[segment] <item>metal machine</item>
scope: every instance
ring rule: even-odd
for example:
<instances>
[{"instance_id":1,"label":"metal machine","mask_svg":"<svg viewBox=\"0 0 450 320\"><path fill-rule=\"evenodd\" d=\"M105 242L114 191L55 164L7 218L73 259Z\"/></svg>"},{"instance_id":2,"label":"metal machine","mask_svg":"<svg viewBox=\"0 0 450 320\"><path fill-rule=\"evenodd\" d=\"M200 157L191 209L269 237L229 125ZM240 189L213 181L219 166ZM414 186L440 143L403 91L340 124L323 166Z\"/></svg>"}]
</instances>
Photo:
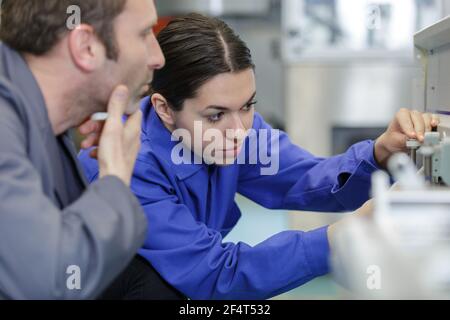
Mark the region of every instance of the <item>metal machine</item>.
<instances>
[{"instance_id":1,"label":"metal machine","mask_svg":"<svg viewBox=\"0 0 450 320\"><path fill-rule=\"evenodd\" d=\"M438 132L434 132L426 134L425 141L423 145L417 150L418 145L413 141L408 142L411 152L411 156L414 162L416 152L423 156L424 173L427 180L434 184L441 184L450 185L450 86L450 18L448 17L415 35L415 44L418 57L422 63L423 67L424 83L424 98L423 96L424 110L427 112L438 114L441 120Z\"/></svg>"},{"instance_id":2,"label":"metal machine","mask_svg":"<svg viewBox=\"0 0 450 320\"><path fill-rule=\"evenodd\" d=\"M450 128L450 16L417 33L414 38L417 56L423 67L423 105L425 111L439 114L441 122L437 131L426 134L424 144L414 140L406 142L410 152L410 158L404 154L395 155L389 162L389 170L396 185L391 187L391 179L385 172L377 172L373 177L372 190L374 211L372 219L362 219L350 222L345 230L336 235L332 265L337 281L349 290L349 294L351 298L414 299L450 299ZM417 173L417 167L421 168Z\"/></svg>"}]
</instances>

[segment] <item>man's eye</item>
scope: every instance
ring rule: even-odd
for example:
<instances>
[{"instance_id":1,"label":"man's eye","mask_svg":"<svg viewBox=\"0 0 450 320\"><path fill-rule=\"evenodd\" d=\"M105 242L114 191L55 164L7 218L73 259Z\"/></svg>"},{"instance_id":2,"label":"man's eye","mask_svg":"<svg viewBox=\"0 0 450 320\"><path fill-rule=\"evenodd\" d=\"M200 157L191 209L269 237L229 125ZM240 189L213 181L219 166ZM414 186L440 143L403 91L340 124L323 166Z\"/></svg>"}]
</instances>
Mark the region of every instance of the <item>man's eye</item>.
<instances>
[{"instance_id":1,"label":"man's eye","mask_svg":"<svg viewBox=\"0 0 450 320\"><path fill-rule=\"evenodd\" d=\"M145 38L152 34L153 33L153 29L148 30L144 31L141 33L141 35L144 39Z\"/></svg>"},{"instance_id":2,"label":"man's eye","mask_svg":"<svg viewBox=\"0 0 450 320\"><path fill-rule=\"evenodd\" d=\"M222 112L215 114L208 117L208 121L212 122L213 123L220 121L224 115L224 113Z\"/></svg>"}]
</instances>

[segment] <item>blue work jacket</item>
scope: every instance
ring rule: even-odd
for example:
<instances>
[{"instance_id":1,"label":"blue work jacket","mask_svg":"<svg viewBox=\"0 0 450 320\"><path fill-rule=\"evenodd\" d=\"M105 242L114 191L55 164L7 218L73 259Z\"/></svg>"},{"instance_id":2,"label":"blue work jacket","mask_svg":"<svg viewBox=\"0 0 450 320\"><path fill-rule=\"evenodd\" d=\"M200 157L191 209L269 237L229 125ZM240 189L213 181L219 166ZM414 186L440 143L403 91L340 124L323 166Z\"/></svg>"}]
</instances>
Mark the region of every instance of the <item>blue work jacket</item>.
<instances>
[{"instance_id":1,"label":"blue work jacket","mask_svg":"<svg viewBox=\"0 0 450 320\"><path fill-rule=\"evenodd\" d=\"M180 142L171 140L171 133L166 129L147 98L140 104L144 114L141 139L142 143L133 176L131 187L145 211L149 225L146 240L139 254L146 258L167 282L192 299L266 299L285 292L329 271L329 246L326 227L307 232L295 231L286 231L275 235L253 247L243 242L235 243L224 242L223 239L237 223L242 214L234 199L238 193L267 208L276 209L334 212L350 211L356 209L369 199L370 179L372 173L379 169L374 158L374 141L365 141L355 144L344 154L328 158L317 157L292 143L285 133L280 133L278 150L270 151L274 135L267 134L270 156L279 158L279 172L274 175L262 175L261 169L270 165L249 163L220 166L201 164L175 164L172 160L172 151ZM96 161L89 158L89 150L79 155L90 183L98 178L98 166ZM259 129L273 130L256 112L253 127L256 132L253 138L262 139ZM250 143L252 137L248 137L244 149L247 159L258 150L252 150ZM258 225L254 225L254 232L258 232Z\"/></svg>"}]
</instances>

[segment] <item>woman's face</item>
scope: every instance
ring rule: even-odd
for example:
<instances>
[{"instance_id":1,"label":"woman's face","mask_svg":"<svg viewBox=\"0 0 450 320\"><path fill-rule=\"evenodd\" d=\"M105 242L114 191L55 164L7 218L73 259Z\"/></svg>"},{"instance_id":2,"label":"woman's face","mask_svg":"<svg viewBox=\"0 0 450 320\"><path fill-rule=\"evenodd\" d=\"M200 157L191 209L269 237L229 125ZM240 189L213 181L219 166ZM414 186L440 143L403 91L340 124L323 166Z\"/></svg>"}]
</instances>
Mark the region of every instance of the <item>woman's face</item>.
<instances>
[{"instance_id":1,"label":"woman's face","mask_svg":"<svg viewBox=\"0 0 450 320\"><path fill-rule=\"evenodd\" d=\"M200 156L208 163L213 163L219 165L228 165L234 163L242 148L243 143L248 134L248 130L252 128L253 124L256 89L255 75L253 69L249 69L236 73L224 73L216 76L207 82L199 89L195 98L186 100L182 111L174 113L175 129L183 129L188 131L192 139L187 145L195 154Z\"/></svg>"}]
</instances>

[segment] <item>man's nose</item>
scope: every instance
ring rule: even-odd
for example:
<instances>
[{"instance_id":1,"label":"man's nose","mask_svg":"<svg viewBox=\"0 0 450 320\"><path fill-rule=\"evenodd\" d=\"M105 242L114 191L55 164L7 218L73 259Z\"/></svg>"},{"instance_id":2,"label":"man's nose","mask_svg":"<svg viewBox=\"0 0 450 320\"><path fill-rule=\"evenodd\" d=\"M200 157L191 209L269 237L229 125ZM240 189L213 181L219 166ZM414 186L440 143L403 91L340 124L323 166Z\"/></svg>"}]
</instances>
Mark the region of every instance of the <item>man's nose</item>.
<instances>
[{"instance_id":1,"label":"man's nose","mask_svg":"<svg viewBox=\"0 0 450 320\"><path fill-rule=\"evenodd\" d=\"M149 67L151 71L156 70L162 69L164 67L165 63L165 58L159 44L155 38L154 40L155 42L150 53L150 56Z\"/></svg>"}]
</instances>

